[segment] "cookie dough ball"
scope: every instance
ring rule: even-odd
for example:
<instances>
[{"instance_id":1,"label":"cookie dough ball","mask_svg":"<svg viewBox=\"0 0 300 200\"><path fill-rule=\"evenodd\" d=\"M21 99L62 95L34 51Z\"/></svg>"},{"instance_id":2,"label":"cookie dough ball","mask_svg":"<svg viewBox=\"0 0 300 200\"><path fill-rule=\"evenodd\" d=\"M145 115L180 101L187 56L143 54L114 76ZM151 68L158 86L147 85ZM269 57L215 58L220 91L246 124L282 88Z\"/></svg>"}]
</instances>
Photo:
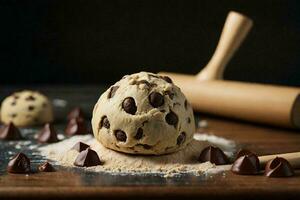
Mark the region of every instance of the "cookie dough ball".
<instances>
[{"instance_id":1,"label":"cookie dough ball","mask_svg":"<svg viewBox=\"0 0 300 200\"><path fill-rule=\"evenodd\" d=\"M92 121L92 125L95 138L106 147L118 151L134 154L165 154L177 151L186 147L192 139L195 129L195 125L192 107L189 104L184 95L176 85L174 85L169 77L163 77L156 74L144 72L125 76L106 91L100 97L94 108Z\"/></svg>"},{"instance_id":2,"label":"cookie dough ball","mask_svg":"<svg viewBox=\"0 0 300 200\"><path fill-rule=\"evenodd\" d=\"M6 124L9 124L9 122L13 122L17 126L25 126L38 125L53 121L53 111L52 106L48 98L42 94L38 92L34 91L29 91L25 91L17 92L6 98L3 100L1 108L1 121Z\"/></svg>"}]
</instances>

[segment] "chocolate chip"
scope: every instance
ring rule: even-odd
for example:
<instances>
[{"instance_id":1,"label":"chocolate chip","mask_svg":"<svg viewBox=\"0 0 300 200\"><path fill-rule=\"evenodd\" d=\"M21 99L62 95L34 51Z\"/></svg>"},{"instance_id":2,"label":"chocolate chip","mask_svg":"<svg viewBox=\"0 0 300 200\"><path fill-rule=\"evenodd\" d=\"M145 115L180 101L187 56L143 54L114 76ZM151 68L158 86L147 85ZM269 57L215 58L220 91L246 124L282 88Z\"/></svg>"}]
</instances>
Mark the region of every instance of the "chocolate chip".
<instances>
[{"instance_id":1,"label":"chocolate chip","mask_svg":"<svg viewBox=\"0 0 300 200\"><path fill-rule=\"evenodd\" d=\"M209 146L205 148L201 151L199 158L199 161L202 162L206 162L208 161L217 165L219 165L228 164L229 162L228 158L220 148L211 146Z\"/></svg>"},{"instance_id":2,"label":"chocolate chip","mask_svg":"<svg viewBox=\"0 0 300 200\"><path fill-rule=\"evenodd\" d=\"M84 119L85 117L83 112L81 108L80 107L76 107L72 109L69 113L67 117L68 120L70 120L74 118L80 118Z\"/></svg>"},{"instance_id":3,"label":"chocolate chip","mask_svg":"<svg viewBox=\"0 0 300 200\"><path fill-rule=\"evenodd\" d=\"M47 107L48 105L45 101L42 105L42 107Z\"/></svg>"},{"instance_id":4,"label":"chocolate chip","mask_svg":"<svg viewBox=\"0 0 300 200\"><path fill-rule=\"evenodd\" d=\"M247 155L253 154L256 155L256 154L246 149L240 149L236 155L236 159L237 159L242 156Z\"/></svg>"},{"instance_id":5,"label":"chocolate chip","mask_svg":"<svg viewBox=\"0 0 300 200\"><path fill-rule=\"evenodd\" d=\"M187 133L183 132L178 136L177 141L177 145L180 145L184 143L186 138L186 134Z\"/></svg>"},{"instance_id":6,"label":"chocolate chip","mask_svg":"<svg viewBox=\"0 0 300 200\"><path fill-rule=\"evenodd\" d=\"M10 103L12 104L10 105L15 106L16 105L16 101L14 101Z\"/></svg>"},{"instance_id":7,"label":"chocolate chip","mask_svg":"<svg viewBox=\"0 0 300 200\"><path fill-rule=\"evenodd\" d=\"M110 128L110 123L107 117L108 116L103 116L101 120L100 125L101 128L104 127L108 129Z\"/></svg>"},{"instance_id":8,"label":"chocolate chip","mask_svg":"<svg viewBox=\"0 0 300 200\"><path fill-rule=\"evenodd\" d=\"M155 108L162 106L164 103L164 99L163 95L159 94L161 93L156 92L152 92L149 96L148 98L151 105Z\"/></svg>"},{"instance_id":9,"label":"chocolate chip","mask_svg":"<svg viewBox=\"0 0 300 200\"><path fill-rule=\"evenodd\" d=\"M52 124L48 123L46 124L45 124L43 129L39 133L37 138L38 142L43 143L52 143L60 141L58 140L56 131L53 126Z\"/></svg>"},{"instance_id":10,"label":"chocolate chip","mask_svg":"<svg viewBox=\"0 0 300 200\"><path fill-rule=\"evenodd\" d=\"M29 101L34 101L35 100L35 96L34 98L31 94L30 96L26 97L26 99L24 100Z\"/></svg>"},{"instance_id":11,"label":"chocolate chip","mask_svg":"<svg viewBox=\"0 0 300 200\"><path fill-rule=\"evenodd\" d=\"M189 116L187 119L187 123L191 123L191 118Z\"/></svg>"},{"instance_id":12,"label":"chocolate chip","mask_svg":"<svg viewBox=\"0 0 300 200\"><path fill-rule=\"evenodd\" d=\"M137 140L138 140L142 138L143 136L143 129L142 128L138 128L136 135L133 137Z\"/></svg>"},{"instance_id":13,"label":"chocolate chip","mask_svg":"<svg viewBox=\"0 0 300 200\"><path fill-rule=\"evenodd\" d=\"M7 166L7 172L12 173L30 173L30 160L26 155L22 153L18 153L10 160Z\"/></svg>"},{"instance_id":14,"label":"chocolate chip","mask_svg":"<svg viewBox=\"0 0 300 200\"><path fill-rule=\"evenodd\" d=\"M18 117L16 116L18 115L14 113L10 115L12 119L13 118Z\"/></svg>"},{"instance_id":15,"label":"chocolate chip","mask_svg":"<svg viewBox=\"0 0 300 200\"><path fill-rule=\"evenodd\" d=\"M120 86L113 86L113 88L112 86L108 95L108 98L112 98L115 94L119 87Z\"/></svg>"},{"instance_id":16,"label":"chocolate chip","mask_svg":"<svg viewBox=\"0 0 300 200\"><path fill-rule=\"evenodd\" d=\"M48 162L44 162L46 163L42 163L42 164L38 166L38 171L43 172L55 172L56 171L54 167Z\"/></svg>"},{"instance_id":17,"label":"chocolate chip","mask_svg":"<svg viewBox=\"0 0 300 200\"><path fill-rule=\"evenodd\" d=\"M272 177L288 177L296 175L290 163L285 159L281 157L276 157L275 159L268 161L265 167L265 176Z\"/></svg>"},{"instance_id":18,"label":"chocolate chip","mask_svg":"<svg viewBox=\"0 0 300 200\"><path fill-rule=\"evenodd\" d=\"M7 125L3 125L5 126L1 127L0 132L0 139L5 140L21 140L22 138L21 134L18 128L11 122Z\"/></svg>"},{"instance_id":19,"label":"chocolate chip","mask_svg":"<svg viewBox=\"0 0 300 200\"><path fill-rule=\"evenodd\" d=\"M87 149L79 153L79 154L76 159L74 163L75 166L82 167L87 167L101 165L102 163L98 155L95 151L90 149L91 148L87 148Z\"/></svg>"},{"instance_id":20,"label":"chocolate chip","mask_svg":"<svg viewBox=\"0 0 300 200\"><path fill-rule=\"evenodd\" d=\"M13 95L14 100L15 99L19 99L19 96L17 95Z\"/></svg>"},{"instance_id":21,"label":"chocolate chip","mask_svg":"<svg viewBox=\"0 0 300 200\"><path fill-rule=\"evenodd\" d=\"M78 151L76 152L81 152L85 150L90 147L90 146L82 142L77 142L71 149Z\"/></svg>"},{"instance_id":22,"label":"chocolate chip","mask_svg":"<svg viewBox=\"0 0 300 200\"><path fill-rule=\"evenodd\" d=\"M188 104L187 99L186 101L185 99L184 106L186 110L188 106Z\"/></svg>"},{"instance_id":23,"label":"chocolate chip","mask_svg":"<svg viewBox=\"0 0 300 200\"><path fill-rule=\"evenodd\" d=\"M178 122L178 118L176 114L172 111L170 111L166 116L165 118L166 122L170 125L172 125L176 127Z\"/></svg>"},{"instance_id":24,"label":"chocolate chip","mask_svg":"<svg viewBox=\"0 0 300 200\"><path fill-rule=\"evenodd\" d=\"M159 78L159 76L158 75L148 74L149 77L152 78L150 77L155 78Z\"/></svg>"},{"instance_id":25,"label":"chocolate chip","mask_svg":"<svg viewBox=\"0 0 300 200\"><path fill-rule=\"evenodd\" d=\"M175 94L173 92L169 91L164 91L164 95L168 95L171 100L173 100Z\"/></svg>"},{"instance_id":26,"label":"chocolate chip","mask_svg":"<svg viewBox=\"0 0 300 200\"><path fill-rule=\"evenodd\" d=\"M28 110L30 111L34 110L35 107L33 106L28 106Z\"/></svg>"},{"instance_id":27,"label":"chocolate chip","mask_svg":"<svg viewBox=\"0 0 300 200\"><path fill-rule=\"evenodd\" d=\"M147 144L138 144L135 146L139 146L143 147L143 148L148 150L152 148L152 146Z\"/></svg>"},{"instance_id":28,"label":"chocolate chip","mask_svg":"<svg viewBox=\"0 0 300 200\"><path fill-rule=\"evenodd\" d=\"M254 175L259 173L260 169L259 161L258 157L254 154L250 154L248 155L244 155L238 158L233 164L231 168L231 171L236 174L243 175Z\"/></svg>"},{"instance_id":29,"label":"chocolate chip","mask_svg":"<svg viewBox=\"0 0 300 200\"><path fill-rule=\"evenodd\" d=\"M117 140L122 142L126 142L127 138L127 137L126 133L120 130L116 130L118 131L115 131L115 136Z\"/></svg>"},{"instance_id":30,"label":"chocolate chip","mask_svg":"<svg viewBox=\"0 0 300 200\"><path fill-rule=\"evenodd\" d=\"M173 83L172 79L170 77L166 76L160 76L162 79L169 83Z\"/></svg>"},{"instance_id":31,"label":"chocolate chip","mask_svg":"<svg viewBox=\"0 0 300 200\"><path fill-rule=\"evenodd\" d=\"M71 136L72 135L84 134L88 133L88 132L84 119L80 118L74 118L70 120L65 130L65 132L66 134Z\"/></svg>"},{"instance_id":32,"label":"chocolate chip","mask_svg":"<svg viewBox=\"0 0 300 200\"><path fill-rule=\"evenodd\" d=\"M135 102L135 101L132 97L129 97L125 98L122 104L122 108L126 111L124 112L134 115L136 113L137 109Z\"/></svg>"}]
</instances>

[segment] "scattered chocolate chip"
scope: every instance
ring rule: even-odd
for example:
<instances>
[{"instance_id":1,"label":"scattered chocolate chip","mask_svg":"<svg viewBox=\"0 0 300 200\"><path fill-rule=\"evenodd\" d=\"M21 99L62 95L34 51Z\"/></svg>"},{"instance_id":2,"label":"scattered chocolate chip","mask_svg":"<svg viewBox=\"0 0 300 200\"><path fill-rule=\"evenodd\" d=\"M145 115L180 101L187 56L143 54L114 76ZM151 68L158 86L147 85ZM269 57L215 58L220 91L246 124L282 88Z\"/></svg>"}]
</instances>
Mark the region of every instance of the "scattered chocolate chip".
<instances>
[{"instance_id":1,"label":"scattered chocolate chip","mask_svg":"<svg viewBox=\"0 0 300 200\"><path fill-rule=\"evenodd\" d=\"M166 116L165 118L166 122L170 125L172 125L176 127L178 122L178 118L176 114L172 111L170 111Z\"/></svg>"},{"instance_id":2,"label":"scattered chocolate chip","mask_svg":"<svg viewBox=\"0 0 300 200\"><path fill-rule=\"evenodd\" d=\"M34 101L35 99L36 98L32 96L32 95L29 96L24 99L27 101Z\"/></svg>"},{"instance_id":3,"label":"scattered chocolate chip","mask_svg":"<svg viewBox=\"0 0 300 200\"><path fill-rule=\"evenodd\" d=\"M42 105L42 107L47 107L48 105L45 101Z\"/></svg>"},{"instance_id":4,"label":"scattered chocolate chip","mask_svg":"<svg viewBox=\"0 0 300 200\"><path fill-rule=\"evenodd\" d=\"M76 159L74 163L75 166L83 167L87 167L101 165L102 163L99 158L97 154L94 150L92 150L89 148L87 148L87 149L79 153L79 154Z\"/></svg>"},{"instance_id":5,"label":"scattered chocolate chip","mask_svg":"<svg viewBox=\"0 0 300 200\"><path fill-rule=\"evenodd\" d=\"M76 152L81 152L85 150L90 147L90 146L82 142L77 142L71 149L78 151Z\"/></svg>"},{"instance_id":6,"label":"scattered chocolate chip","mask_svg":"<svg viewBox=\"0 0 300 200\"><path fill-rule=\"evenodd\" d=\"M115 94L119 87L120 86L112 86L108 95L108 98L112 98Z\"/></svg>"},{"instance_id":7,"label":"scattered chocolate chip","mask_svg":"<svg viewBox=\"0 0 300 200\"><path fill-rule=\"evenodd\" d=\"M38 171L43 172L55 172L56 171L54 167L48 162L44 162L46 163L42 163L42 164L38 166Z\"/></svg>"},{"instance_id":8,"label":"scattered chocolate chip","mask_svg":"<svg viewBox=\"0 0 300 200\"><path fill-rule=\"evenodd\" d=\"M172 79L170 77L166 76L160 76L160 78L161 78L167 82L169 83L173 83Z\"/></svg>"},{"instance_id":9,"label":"scattered chocolate chip","mask_svg":"<svg viewBox=\"0 0 300 200\"><path fill-rule=\"evenodd\" d=\"M175 94L173 92L169 91L164 91L164 95L168 95L171 100L173 100Z\"/></svg>"},{"instance_id":10,"label":"scattered chocolate chip","mask_svg":"<svg viewBox=\"0 0 300 200\"><path fill-rule=\"evenodd\" d=\"M265 167L265 176L272 177L288 177L296 175L290 163L285 159L281 157L277 157L272 160L268 161Z\"/></svg>"},{"instance_id":11,"label":"scattered chocolate chip","mask_svg":"<svg viewBox=\"0 0 300 200\"><path fill-rule=\"evenodd\" d=\"M148 74L149 77L152 78L150 77L155 78L159 78L159 76L158 75Z\"/></svg>"},{"instance_id":12,"label":"scattered chocolate chip","mask_svg":"<svg viewBox=\"0 0 300 200\"><path fill-rule=\"evenodd\" d=\"M183 144L186 138L186 134L187 133L184 132L180 133L180 134L177 139L177 145L179 145Z\"/></svg>"},{"instance_id":13,"label":"scattered chocolate chip","mask_svg":"<svg viewBox=\"0 0 300 200\"><path fill-rule=\"evenodd\" d=\"M110 128L110 123L107 117L108 116L103 116L101 120L100 125L101 128L104 127L108 129Z\"/></svg>"},{"instance_id":14,"label":"scattered chocolate chip","mask_svg":"<svg viewBox=\"0 0 300 200\"><path fill-rule=\"evenodd\" d=\"M259 161L258 157L254 154L247 154L249 155L244 155L238 158L233 164L231 168L231 171L236 174L243 175L254 175L259 173L260 169Z\"/></svg>"},{"instance_id":15,"label":"scattered chocolate chip","mask_svg":"<svg viewBox=\"0 0 300 200\"><path fill-rule=\"evenodd\" d=\"M135 101L132 97L129 97L125 98L122 104L122 108L126 111L124 112L134 115L136 113L137 109L135 102Z\"/></svg>"},{"instance_id":16,"label":"scattered chocolate chip","mask_svg":"<svg viewBox=\"0 0 300 200\"><path fill-rule=\"evenodd\" d=\"M136 135L133 137L137 140L138 140L142 138L143 136L143 129L142 128L138 128Z\"/></svg>"},{"instance_id":17,"label":"scattered chocolate chip","mask_svg":"<svg viewBox=\"0 0 300 200\"><path fill-rule=\"evenodd\" d=\"M14 99L19 99L19 96L17 95L13 95Z\"/></svg>"},{"instance_id":18,"label":"scattered chocolate chip","mask_svg":"<svg viewBox=\"0 0 300 200\"><path fill-rule=\"evenodd\" d=\"M10 105L15 106L16 105L16 101L14 101L10 103L12 104Z\"/></svg>"},{"instance_id":19,"label":"scattered chocolate chip","mask_svg":"<svg viewBox=\"0 0 300 200\"><path fill-rule=\"evenodd\" d=\"M88 132L85 121L83 120L85 119L79 118L74 118L70 120L65 130L65 132L66 134L71 136L72 135L84 134L88 133Z\"/></svg>"},{"instance_id":20,"label":"scattered chocolate chip","mask_svg":"<svg viewBox=\"0 0 300 200\"><path fill-rule=\"evenodd\" d=\"M149 98L148 96L150 104L155 108L162 106L164 103L164 99L163 95L159 94L161 93L156 92L152 92L151 94L150 92Z\"/></svg>"},{"instance_id":21,"label":"scattered chocolate chip","mask_svg":"<svg viewBox=\"0 0 300 200\"><path fill-rule=\"evenodd\" d=\"M28 106L28 110L31 111L33 111L35 107L33 106Z\"/></svg>"},{"instance_id":22,"label":"scattered chocolate chip","mask_svg":"<svg viewBox=\"0 0 300 200\"><path fill-rule=\"evenodd\" d=\"M39 141L37 142L44 143L52 143L60 141L58 140L56 131L53 126L52 124L48 123L46 124L45 124L43 128L38 135L37 140Z\"/></svg>"},{"instance_id":23,"label":"scattered chocolate chip","mask_svg":"<svg viewBox=\"0 0 300 200\"><path fill-rule=\"evenodd\" d=\"M18 153L10 160L7 166L7 172L12 173L30 173L30 160L26 155L22 153Z\"/></svg>"},{"instance_id":24,"label":"scattered chocolate chip","mask_svg":"<svg viewBox=\"0 0 300 200\"><path fill-rule=\"evenodd\" d=\"M115 131L115 136L118 141L125 142L127 140L127 136L126 133L120 130L116 130L118 131Z\"/></svg>"},{"instance_id":25,"label":"scattered chocolate chip","mask_svg":"<svg viewBox=\"0 0 300 200\"><path fill-rule=\"evenodd\" d=\"M80 118L84 119L85 117L83 112L81 108L80 107L76 107L70 111L67 117L68 120L70 120L74 118Z\"/></svg>"},{"instance_id":26,"label":"scattered chocolate chip","mask_svg":"<svg viewBox=\"0 0 300 200\"><path fill-rule=\"evenodd\" d=\"M13 118L18 117L16 116L18 115L14 113L10 115L12 119Z\"/></svg>"},{"instance_id":27,"label":"scattered chocolate chip","mask_svg":"<svg viewBox=\"0 0 300 200\"><path fill-rule=\"evenodd\" d=\"M237 152L236 156L236 160L237 159L242 156L247 155L253 154L256 155L256 154L246 149L241 149Z\"/></svg>"},{"instance_id":28,"label":"scattered chocolate chip","mask_svg":"<svg viewBox=\"0 0 300 200\"><path fill-rule=\"evenodd\" d=\"M18 128L11 122L7 125L3 125L5 126L1 127L0 132L0 139L5 140L21 140L22 138L21 134Z\"/></svg>"},{"instance_id":29,"label":"scattered chocolate chip","mask_svg":"<svg viewBox=\"0 0 300 200\"><path fill-rule=\"evenodd\" d=\"M205 148L201 151L199 158L200 163L201 162L205 162L210 161L210 162L215 164L218 165L228 164L229 162L228 158L220 148L211 146L209 146Z\"/></svg>"}]
</instances>

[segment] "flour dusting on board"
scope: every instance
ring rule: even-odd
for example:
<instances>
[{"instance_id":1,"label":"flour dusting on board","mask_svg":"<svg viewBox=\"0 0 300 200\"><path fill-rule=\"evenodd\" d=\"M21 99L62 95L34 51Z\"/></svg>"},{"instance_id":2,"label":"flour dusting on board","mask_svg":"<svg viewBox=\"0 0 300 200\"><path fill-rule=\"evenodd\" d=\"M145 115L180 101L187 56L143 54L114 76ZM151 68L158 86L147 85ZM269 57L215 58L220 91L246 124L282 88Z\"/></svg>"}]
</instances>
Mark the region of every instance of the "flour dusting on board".
<instances>
[{"instance_id":1,"label":"flour dusting on board","mask_svg":"<svg viewBox=\"0 0 300 200\"><path fill-rule=\"evenodd\" d=\"M197 160L202 149L209 145L217 146L224 150L225 153L231 158L236 146L233 141L218 137L214 135L196 133L194 136L194 140L185 149L178 152L166 155L157 156L153 156L131 155L114 151L106 148L103 146L91 135L74 136L57 143L41 147L38 149L43 156L56 162L60 165L70 167L75 167L73 164L79 152L70 149L78 142L83 142L90 145L92 149L96 151L104 164L99 166L82 168L86 170L96 172L105 172L113 174L147 174L151 173L156 174L160 174L166 177L186 173L197 175L200 175L204 173L214 173L225 170L228 170L229 166L217 166L209 162L203 163L199 163Z\"/></svg>"}]
</instances>

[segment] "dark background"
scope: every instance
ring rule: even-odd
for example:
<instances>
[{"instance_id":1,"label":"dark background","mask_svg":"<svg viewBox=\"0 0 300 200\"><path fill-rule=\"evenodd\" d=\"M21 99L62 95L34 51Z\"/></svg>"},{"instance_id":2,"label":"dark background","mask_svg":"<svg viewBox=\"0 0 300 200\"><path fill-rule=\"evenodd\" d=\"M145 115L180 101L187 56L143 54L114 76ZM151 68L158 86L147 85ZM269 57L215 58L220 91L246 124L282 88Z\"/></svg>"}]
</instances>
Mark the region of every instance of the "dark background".
<instances>
[{"instance_id":1,"label":"dark background","mask_svg":"<svg viewBox=\"0 0 300 200\"><path fill-rule=\"evenodd\" d=\"M226 16L230 10L239 11L254 19L254 27L243 45L229 64L225 72L225 79L300 86L300 7L296 1L227 1L208 0L204 1L104 1L64 0L56 1L50 0L32 1L0 0L0 20L1 24L0 39L0 61L1 73L0 84L56 84L71 83L112 83L124 75L143 70L157 72L161 70L188 73L196 73L207 63L213 53L219 38Z\"/></svg>"}]
</instances>

